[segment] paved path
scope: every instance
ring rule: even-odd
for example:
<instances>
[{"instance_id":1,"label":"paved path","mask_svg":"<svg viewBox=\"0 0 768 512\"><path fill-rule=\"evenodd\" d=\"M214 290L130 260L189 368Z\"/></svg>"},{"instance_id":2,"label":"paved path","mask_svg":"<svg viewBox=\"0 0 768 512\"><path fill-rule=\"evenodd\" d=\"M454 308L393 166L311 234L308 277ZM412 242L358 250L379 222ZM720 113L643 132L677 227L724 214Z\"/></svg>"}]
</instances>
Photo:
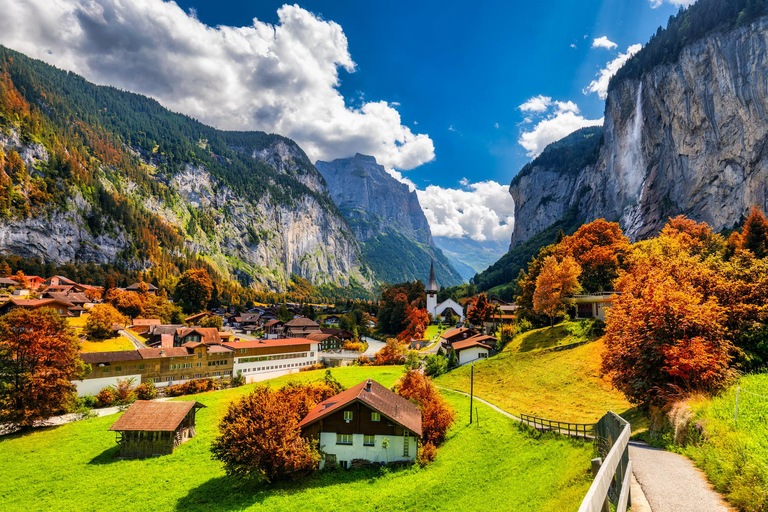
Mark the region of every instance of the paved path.
<instances>
[{"instance_id":1,"label":"paved path","mask_svg":"<svg viewBox=\"0 0 768 512\"><path fill-rule=\"evenodd\" d=\"M147 348L142 339L137 335L128 329L119 330L119 334L123 335L129 339L134 345L137 350L143 349Z\"/></svg>"},{"instance_id":2,"label":"paved path","mask_svg":"<svg viewBox=\"0 0 768 512\"><path fill-rule=\"evenodd\" d=\"M368 343L368 349L362 354L368 357L372 357L380 350L385 346L385 342L368 337L363 337L363 340Z\"/></svg>"},{"instance_id":3,"label":"paved path","mask_svg":"<svg viewBox=\"0 0 768 512\"><path fill-rule=\"evenodd\" d=\"M484 404L499 413L514 420L522 423L522 419L509 413L494 405L474 395L473 400ZM469 393L464 392L452 389L439 386L435 386L439 389L446 391L463 395L469 397Z\"/></svg>"},{"instance_id":4,"label":"paved path","mask_svg":"<svg viewBox=\"0 0 768 512\"><path fill-rule=\"evenodd\" d=\"M710 485L701 471L695 467L691 460L681 455L649 447L645 443L630 442L630 456L633 462L633 472L645 495L653 512L729 512L734 511Z\"/></svg>"}]
</instances>

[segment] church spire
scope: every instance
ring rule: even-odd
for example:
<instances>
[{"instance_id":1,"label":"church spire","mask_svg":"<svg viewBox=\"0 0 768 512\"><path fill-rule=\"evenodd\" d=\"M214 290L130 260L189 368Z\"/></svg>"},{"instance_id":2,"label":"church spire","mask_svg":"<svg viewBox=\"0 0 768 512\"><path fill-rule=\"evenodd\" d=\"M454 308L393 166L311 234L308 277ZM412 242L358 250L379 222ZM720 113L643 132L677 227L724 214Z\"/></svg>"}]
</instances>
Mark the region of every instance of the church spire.
<instances>
[{"instance_id":1,"label":"church spire","mask_svg":"<svg viewBox=\"0 0 768 512\"><path fill-rule=\"evenodd\" d=\"M434 269L434 260L432 260L430 270L430 274L428 284L425 291L428 293L438 293L438 288L435 276Z\"/></svg>"}]
</instances>

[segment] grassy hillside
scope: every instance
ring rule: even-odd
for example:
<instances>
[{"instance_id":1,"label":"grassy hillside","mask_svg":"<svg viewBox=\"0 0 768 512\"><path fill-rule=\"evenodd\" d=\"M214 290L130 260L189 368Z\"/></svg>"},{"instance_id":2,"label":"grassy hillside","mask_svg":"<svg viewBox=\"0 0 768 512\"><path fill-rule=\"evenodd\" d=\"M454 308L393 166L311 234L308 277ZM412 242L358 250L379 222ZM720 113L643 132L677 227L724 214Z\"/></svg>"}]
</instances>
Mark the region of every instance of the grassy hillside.
<instances>
[{"instance_id":1,"label":"grassy hillside","mask_svg":"<svg viewBox=\"0 0 768 512\"><path fill-rule=\"evenodd\" d=\"M578 422L595 422L610 409L633 423L633 432L646 427L647 422L618 391L614 390L608 381L598 376L603 345L602 341L591 341L583 345L560 350L552 350L552 347L586 341L584 337L567 333L568 325L577 326L576 322L531 331L518 336L498 355L474 365L474 392L480 397L513 414L525 413L555 420ZM438 385L468 392L470 387L470 367L462 367L440 377L436 381Z\"/></svg>"},{"instance_id":2,"label":"grassy hillside","mask_svg":"<svg viewBox=\"0 0 768 512\"><path fill-rule=\"evenodd\" d=\"M208 393L184 399L197 399L208 407L198 412L197 437L178 448L173 455L143 460L113 460L117 450L114 433L106 431L118 415L88 420L23 435L15 435L0 439L0 480L24 483L0 488L2 508L8 510L147 510L152 512L171 510L268 510L272 511L325 510L503 510L542 511L576 510L591 481L588 470L592 447L576 441L548 436L533 435L517 427L516 423L484 406L479 407L480 424L468 425L466 397L445 393L458 413L456 426L451 429L434 465L413 469L321 472L296 482L265 486L227 478L218 462L211 459L209 448L216 431L216 425L231 400L252 390L252 385L230 390ZM402 367L355 367L334 369L334 376L347 387L369 376L390 387L402 372ZM322 378L323 372L308 372L269 381L272 386L288 381Z\"/></svg>"},{"instance_id":3,"label":"grassy hillside","mask_svg":"<svg viewBox=\"0 0 768 512\"><path fill-rule=\"evenodd\" d=\"M706 472L708 478L727 499L742 510L768 510L768 374L764 374L744 376L726 392L714 399L703 399L690 403L694 413L692 424L702 426L705 433L705 442L684 447L680 450ZM738 419L734 421L737 390L740 386L739 398Z\"/></svg>"}]
</instances>

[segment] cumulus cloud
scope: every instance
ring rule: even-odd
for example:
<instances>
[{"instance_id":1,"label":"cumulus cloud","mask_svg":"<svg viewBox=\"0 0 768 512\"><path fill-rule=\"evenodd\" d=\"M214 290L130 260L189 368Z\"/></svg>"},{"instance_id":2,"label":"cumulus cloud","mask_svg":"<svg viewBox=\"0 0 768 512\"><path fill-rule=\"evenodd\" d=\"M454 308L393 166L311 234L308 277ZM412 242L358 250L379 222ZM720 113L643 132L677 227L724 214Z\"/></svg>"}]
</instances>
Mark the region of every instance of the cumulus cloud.
<instances>
[{"instance_id":1,"label":"cumulus cloud","mask_svg":"<svg viewBox=\"0 0 768 512\"><path fill-rule=\"evenodd\" d=\"M592 44L592 48L599 48L612 49L617 48L618 45L614 42L609 40L606 36L602 36L593 40Z\"/></svg>"},{"instance_id":2,"label":"cumulus cloud","mask_svg":"<svg viewBox=\"0 0 768 512\"><path fill-rule=\"evenodd\" d=\"M508 186L492 181L485 181L476 183L467 183L464 189L454 189L431 185L424 190L417 190L419 200L434 236L454 238L468 237L478 241L492 240L497 241L508 241L514 227L514 201L508 192Z\"/></svg>"},{"instance_id":3,"label":"cumulus cloud","mask_svg":"<svg viewBox=\"0 0 768 512\"><path fill-rule=\"evenodd\" d=\"M525 102L518 107L521 111L526 112L543 112L548 109L552 102L552 98L543 95L539 95L530 98Z\"/></svg>"},{"instance_id":4,"label":"cumulus cloud","mask_svg":"<svg viewBox=\"0 0 768 512\"><path fill-rule=\"evenodd\" d=\"M354 73L355 68L342 27L294 5L285 5L277 11L279 21L274 25L254 19L250 27L208 26L173 3L160 0L0 0L0 43L63 68L82 74L86 79L153 96L166 106L223 129L246 130L253 129L279 133L296 140L312 159L329 160L361 153L374 155L383 165L408 170L434 159L434 144L428 135L414 133L402 123L396 104L383 101L363 102L359 108L348 107L338 90L340 69Z\"/></svg>"},{"instance_id":5,"label":"cumulus cloud","mask_svg":"<svg viewBox=\"0 0 768 512\"><path fill-rule=\"evenodd\" d=\"M650 0L651 7L656 8L660 7L664 2L680 7L688 7L696 2L696 0Z\"/></svg>"},{"instance_id":6,"label":"cumulus cloud","mask_svg":"<svg viewBox=\"0 0 768 512\"><path fill-rule=\"evenodd\" d=\"M597 78L594 80L583 90L584 94L595 93L602 99L606 99L609 82L612 76L633 56L642 49L642 44L635 44L628 47L626 53L621 53L614 59L607 63L606 67L601 70L597 73Z\"/></svg>"},{"instance_id":7,"label":"cumulus cloud","mask_svg":"<svg viewBox=\"0 0 768 512\"><path fill-rule=\"evenodd\" d=\"M587 126L602 125L602 119L590 120L579 114L579 107L574 101L553 101L550 97L539 95L531 98L518 107L522 111L532 113L536 119L532 117L526 117L523 122L527 124L537 121L533 128L521 133L518 143L525 148L529 157L537 157L548 144L560 139L578 129Z\"/></svg>"}]
</instances>

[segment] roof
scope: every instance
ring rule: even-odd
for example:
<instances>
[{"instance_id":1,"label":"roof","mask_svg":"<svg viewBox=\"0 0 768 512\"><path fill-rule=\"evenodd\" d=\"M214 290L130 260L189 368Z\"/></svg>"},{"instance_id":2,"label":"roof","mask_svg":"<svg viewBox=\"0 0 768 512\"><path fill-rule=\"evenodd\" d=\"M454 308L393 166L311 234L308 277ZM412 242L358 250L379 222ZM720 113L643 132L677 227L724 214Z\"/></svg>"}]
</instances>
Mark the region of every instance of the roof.
<instances>
[{"instance_id":1,"label":"roof","mask_svg":"<svg viewBox=\"0 0 768 512\"><path fill-rule=\"evenodd\" d=\"M353 333L347 330L332 328L321 328L321 332L325 334L330 334L342 338L350 338L350 339L354 337Z\"/></svg>"},{"instance_id":2,"label":"roof","mask_svg":"<svg viewBox=\"0 0 768 512\"><path fill-rule=\"evenodd\" d=\"M171 334L175 335L178 329L185 327L184 325L180 324L161 324L159 325L154 325L151 331L150 331L153 336L160 336L164 334Z\"/></svg>"},{"instance_id":3,"label":"roof","mask_svg":"<svg viewBox=\"0 0 768 512\"><path fill-rule=\"evenodd\" d=\"M436 280L434 270L434 261L431 262L429 280L427 286L425 290L428 294L429 292L435 293L439 292Z\"/></svg>"},{"instance_id":4,"label":"roof","mask_svg":"<svg viewBox=\"0 0 768 512\"><path fill-rule=\"evenodd\" d=\"M249 340L236 342L225 342L221 344L234 349L243 348L253 348L279 346L284 346L305 345L318 342L306 338L288 338L286 339Z\"/></svg>"},{"instance_id":5,"label":"roof","mask_svg":"<svg viewBox=\"0 0 768 512\"><path fill-rule=\"evenodd\" d=\"M72 285L76 284L75 281L60 275L56 275L51 277L47 280L52 282L54 279L58 279L59 282L62 282L68 284L72 284Z\"/></svg>"},{"instance_id":6,"label":"roof","mask_svg":"<svg viewBox=\"0 0 768 512\"><path fill-rule=\"evenodd\" d=\"M415 404L391 391L372 379L368 379L353 387L320 403L314 408L309 413L299 424L300 429L306 427L356 401L360 401L369 407L379 412L390 420L401 425L420 437L422 436L422 424L421 411Z\"/></svg>"},{"instance_id":7,"label":"roof","mask_svg":"<svg viewBox=\"0 0 768 512\"><path fill-rule=\"evenodd\" d=\"M329 333L311 333L306 336L306 338L313 341L320 342L325 341L326 339L335 337L335 336Z\"/></svg>"},{"instance_id":8,"label":"roof","mask_svg":"<svg viewBox=\"0 0 768 512\"><path fill-rule=\"evenodd\" d=\"M198 313L185 318L184 320L186 323L190 323L208 316L213 316L212 314L207 311L203 311L203 312Z\"/></svg>"},{"instance_id":9,"label":"roof","mask_svg":"<svg viewBox=\"0 0 768 512\"><path fill-rule=\"evenodd\" d=\"M133 321L133 325L138 326L144 326L161 325L161 320L159 319L143 318L135 318Z\"/></svg>"},{"instance_id":10,"label":"roof","mask_svg":"<svg viewBox=\"0 0 768 512\"><path fill-rule=\"evenodd\" d=\"M242 321L257 321L261 318L261 313L255 312L253 313L242 313L237 317Z\"/></svg>"},{"instance_id":11,"label":"roof","mask_svg":"<svg viewBox=\"0 0 768 512\"><path fill-rule=\"evenodd\" d=\"M495 344L496 339L489 336L482 335L478 335L455 343L451 347L456 351L461 351L461 350L479 346L486 348L490 350L492 347L491 343Z\"/></svg>"},{"instance_id":12,"label":"roof","mask_svg":"<svg viewBox=\"0 0 768 512\"><path fill-rule=\"evenodd\" d=\"M182 327L177 330L176 333L179 337L185 337L191 334L195 333L199 334L201 338L201 342L209 344L212 343L217 343L221 341L218 329L214 327Z\"/></svg>"},{"instance_id":13,"label":"roof","mask_svg":"<svg viewBox=\"0 0 768 512\"><path fill-rule=\"evenodd\" d=\"M205 406L195 401L153 401L139 400L134 402L116 422L110 427L110 431L175 431L191 410Z\"/></svg>"},{"instance_id":14,"label":"roof","mask_svg":"<svg viewBox=\"0 0 768 512\"><path fill-rule=\"evenodd\" d=\"M90 302L88 298L84 294L80 292L70 293L69 294L61 292L46 291L44 292L47 297L53 299L58 300L62 302L67 302L75 304L82 304Z\"/></svg>"},{"instance_id":15,"label":"roof","mask_svg":"<svg viewBox=\"0 0 768 512\"><path fill-rule=\"evenodd\" d=\"M127 287L126 286L126 290L137 290L142 283L141 282L137 282L132 284ZM151 283L145 283L147 282L143 283L146 284L149 291L155 291L159 289Z\"/></svg>"},{"instance_id":16,"label":"roof","mask_svg":"<svg viewBox=\"0 0 768 512\"><path fill-rule=\"evenodd\" d=\"M277 324L282 324L284 323L277 319L272 319L265 323L264 326L265 328L273 326Z\"/></svg>"},{"instance_id":17,"label":"roof","mask_svg":"<svg viewBox=\"0 0 768 512\"><path fill-rule=\"evenodd\" d=\"M75 306L70 302L53 299L15 299L11 298L6 304L10 303L18 307L37 308L55 304L59 304L63 305L68 308Z\"/></svg>"},{"instance_id":18,"label":"roof","mask_svg":"<svg viewBox=\"0 0 768 512\"><path fill-rule=\"evenodd\" d=\"M285 323L285 327L319 327L319 324L312 320L308 318L304 317L297 317Z\"/></svg>"},{"instance_id":19,"label":"roof","mask_svg":"<svg viewBox=\"0 0 768 512\"><path fill-rule=\"evenodd\" d=\"M183 347L169 347L167 348L159 348L139 349L138 351L142 359L147 359L167 357L185 357L190 355L189 351Z\"/></svg>"},{"instance_id":20,"label":"roof","mask_svg":"<svg viewBox=\"0 0 768 512\"><path fill-rule=\"evenodd\" d=\"M14 286L18 286L19 284L18 282L12 279L6 278L0 278L0 285Z\"/></svg>"},{"instance_id":21,"label":"roof","mask_svg":"<svg viewBox=\"0 0 768 512\"><path fill-rule=\"evenodd\" d=\"M442 338L445 339L449 339L456 336L464 333L468 331L472 331L471 329L463 327L459 327L459 328L450 329L442 334Z\"/></svg>"},{"instance_id":22,"label":"roof","mask_svg":"<svg viewBox=\"0 0 768 512\"><path fill-rule=\"evenodd\" d=\"M143 359L137 350L129 350L127 351L97 352L83 353L79 354L83 362L87 364L110 363L114 362L138 360Z\"/></svg>"}]
</instances>

